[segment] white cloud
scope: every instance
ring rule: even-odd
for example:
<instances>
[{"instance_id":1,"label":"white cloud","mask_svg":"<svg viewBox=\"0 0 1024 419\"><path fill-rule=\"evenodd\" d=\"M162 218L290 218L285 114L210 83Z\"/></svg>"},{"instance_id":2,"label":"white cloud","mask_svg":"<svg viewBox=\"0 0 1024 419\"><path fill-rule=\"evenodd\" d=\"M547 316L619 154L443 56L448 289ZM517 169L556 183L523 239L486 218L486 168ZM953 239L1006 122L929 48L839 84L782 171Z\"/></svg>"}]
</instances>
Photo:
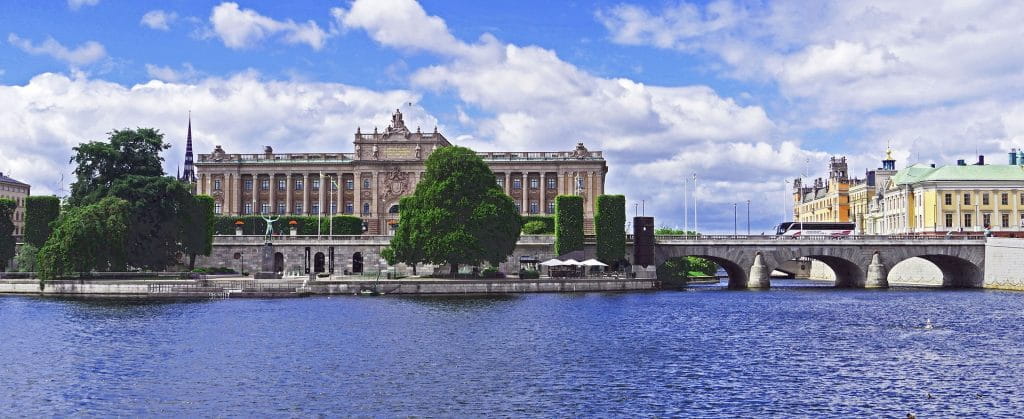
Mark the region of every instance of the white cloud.
<instances>
[{"instance_id":1,"label":"white cloud","mask_svg":"<svg viewBox=\"0 0 1024 419\"><path fill-rule=\"evenodd\" d=\"M331 9L331 13L344 28L356 28L366 30L374 40L384 45L394 47L416 49L449 54L466 52L467 46L450 33L445 22L439 17L429 15L417 4L411 4L406 0L379 0L375 1L359 1L353 2L350 9L338 8Z\"/></svg>"},{"instance_id":2,"label":"white cloud","mask_svg":"<svg viewBox=\"0 0 1024 419\"><path fill-rule=\"evenodd\" d=\"M93 41L89 41L73 49L69 49L52 38L48 38L37 45L28 39L22 38L11 32L8 37L8 42L12 45L30 54L37 55L48 55L56 59L67 63L73 66L79 66L91 64L105 57L106 53L105 48L100 43Z\"/></svg>"},{"instance_id":3,"label":"white cloud","mask_svg":"<svg viewBox=\"0 0 1024 419\"><path fill-rule=\"evenodd\" d=\"M238 4L233 2L224 2L214 7L209 19L213 27L213 32L228 47L234 49L241 49L252 48L265 39L280 34L283 42L290 44L306 44L315 50L319 50L323 47L325 40L331 35L320 28L318 24L311 20L304 23L297 23L289 19L281 21L261 15L252 9L240 9Z\"/></svg>"},{"instance_id":4,"label":"white cloud","mask_svg":"<svg viewBox=\"0 0 1024 419\"><path fill-rule=\"evenodd\" d=\"M151 64L147 64L145 65L148 75L155 79L167 82L175 82L190 81L195 79L201 74L189 63L184 63L181 69L177 70L168 66L159 66Z\"/></svg>"},{"instance_id":5,"label":"white cloud","mask_svg":"<svg viewBox=\"0 0 1024 419\"><path fill-rule=\"evenodd\" d=\"M140 21L141 24L150 28L153 29L166 31L170 29L170 25L177 19L178 15L174 12L168 12L161 10L151 10L143 15Z\"/></svg>"},{"instance_id":6,"label":"white cloud","mask_svg":"<svg viewBox=\"0 0 1024 419\"><path fill-rule=\"evenodd\" d=\"M94 6L98 4L100 0L67 0L68 7L72 10L77 10L84 6Z\"/></svg>"},{"instance_id":7,"label":"white cloud","mask_svg":"<svg viewBox=\"0 0 1024 419\"><path fill-rule=\"evenodd\" d=\"M224 78L208 77L189 83L171 83L156 81L131 86L100 80L49 73L37 75L23 85L0 85L0 145L18 144L16 152L7 152L10 147L0 147L0 168L33 185L33 192L39 194L54 193L62 172L66 182L70 182L72 167L67 165L72 147L83 141L104 140L111 129L143 127L157 127L174 147L164 154L166 170L171 174L182 161L187 110L191 109L195 152L208 153L218 144L231 153L256 153L266 144L281 152L352 152L351 136L360 124L366 131L374 123L384 126L397 105L420 100L416 93L402 90L374 91L335 83L265 80L253 71ZM439 122L420 107L403 108L408 124L434 127Z\"/></svg>"}]
</instances>

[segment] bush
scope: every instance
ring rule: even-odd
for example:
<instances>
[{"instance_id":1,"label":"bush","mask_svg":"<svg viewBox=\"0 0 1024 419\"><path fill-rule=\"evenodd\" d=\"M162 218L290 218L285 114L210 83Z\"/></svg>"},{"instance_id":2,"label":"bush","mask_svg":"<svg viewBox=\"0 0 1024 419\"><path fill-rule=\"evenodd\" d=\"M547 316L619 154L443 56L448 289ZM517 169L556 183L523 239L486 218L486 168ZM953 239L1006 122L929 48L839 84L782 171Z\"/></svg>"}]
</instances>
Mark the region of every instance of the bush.
<instances>
[{"instance_id":1,"label":"bush","mask_svg":"<svg viewBox=\"0 0 1024 419\"><path fill-rule=\"evenodd\" d=\"M495 268L489 267L484 269L484 270L480 272L480 278L503 278L506 276Z\"/></svg>"},{"instance_id":2,"label":"bush","mask_svg":"<svg viewBox=\"0 0 1024 419\"><path fill-rule=\"evenodd\" d=\"M28 243L25 243L18 249L15 261L19 272L35 272L36 270L38 248Z\"/></svg>"},{"instance_id":3,"label":"bush","mask_svg":"<svg viewBox=\"0 0 1024 419\"><path fill-rule=\"evenodd\" d=\"M519 273L519 278L522 279L538 279L540 278L540 274L538 271L532 270L521 270Z\"/></svg>"},{"instance_id":4,"label":"bush","mask_svg":"<svg viewBox=\"0 0 1024 419\"><path fill-rule=\"evenodd\" d=\"M326 272L322 272L315 275L319 278L326 278L330 276L330 274Z\"/></svg>"},{"instance_id":5,"label":"bush","mask_svg":"<svg viewBox=\"0 0 1024 419\"><path fill-rule=\"evenodd\" d=\"M24 237L25 243L30 244L37 249L43 246L53 231L53 223L59 215L60 209L60 200L55 196L30 196L25 199L25 220Z\"/></svg>"},{"instance_id":6,"label":"bush","mask_svg":"<svg viewBox=\"0 0 1024 419\"><path fill-rule=\"evenodd\" d=\"M563 255L573 251L584 249L583 216L583 199L581 196L569 195L561 195L556 197L555 206L555 233L556 237L555 248L556 254Z\"/></svg>"},{"instance_id":7,"label":"bush","mask_svg":"<svg viewBox=\"0 0 1024 419\"><path fill-rule=\"evenodd\" d=\"M522 232L525 234L554 234L555 230L555 218L552 216L539 216L536 215L532 216L522 216L523 226ZM527 225L531 225L529 232L528 230Z\"/></svg>"},{"instance_id":8,"label":"bush","mask_svg":"<svg viewBox=\"0 0 1024 419\"><path fill-rule=\"evenodd\" d=\"M245 216L216 216L214 223L214 230L216 235L234 235L237 221L243 221L242 231L244 235L263 235L266 230L266 222L259 215L249 215ZM358 217L347 215L339 215L332 217L321 217L319 234L328 235L331 231L330 221L333 217L333 234L338 235L362 235L362 220ZM290 221L296 221L297 235L318 235L317 216L282 216L273 223L273 235L290 235Z\"/></svg>"},{"instance_id":9,"label":"bush","mask_svg":"<svg viewBox=\"0 0 1024 419\"><path fill-rule=\"evenodd\" d=\"M625 256L625 197L621 195L602 195L597 198L595 218L596 236L596 253L599 260L610 265L617 265Z\"/></svg>"}]
</instances>

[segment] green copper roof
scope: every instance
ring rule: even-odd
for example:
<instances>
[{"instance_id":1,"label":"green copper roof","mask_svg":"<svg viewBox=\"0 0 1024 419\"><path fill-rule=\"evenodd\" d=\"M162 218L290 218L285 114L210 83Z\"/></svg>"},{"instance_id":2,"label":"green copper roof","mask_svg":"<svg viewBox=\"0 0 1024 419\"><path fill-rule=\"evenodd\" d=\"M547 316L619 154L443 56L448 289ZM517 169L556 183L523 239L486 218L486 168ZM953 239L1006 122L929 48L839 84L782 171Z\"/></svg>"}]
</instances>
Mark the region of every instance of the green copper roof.
<instances>
[{"instance_id":1,"label":"green copper roof","mask_svg":"<svg viewBox=\"0 0 1024 419\"><path fill-rule=\"evenodd\" d=\"M892 178L893 182L898 185L916 183L928 181L1024 181L1024 166L1008 165L968 165L964 166L950 165L933 168L926 165L916 164L898 171Z\"/></svg>"}]
</instances>

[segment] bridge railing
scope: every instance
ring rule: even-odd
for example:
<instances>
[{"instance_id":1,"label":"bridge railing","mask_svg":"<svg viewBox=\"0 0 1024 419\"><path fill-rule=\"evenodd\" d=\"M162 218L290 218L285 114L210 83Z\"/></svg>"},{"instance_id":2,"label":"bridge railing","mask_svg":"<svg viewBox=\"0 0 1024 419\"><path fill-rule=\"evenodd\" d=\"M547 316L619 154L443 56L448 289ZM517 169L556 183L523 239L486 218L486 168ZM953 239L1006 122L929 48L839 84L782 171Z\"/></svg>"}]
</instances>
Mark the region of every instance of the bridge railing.
<instances>
[{"instance_id":1,"label":"bridge railing","mask_svg":"<svg viewBox=\"0 0 1024 419\"><path fill-rule=\"evenodd\" d=\"M854 241L858 242L871 241L881 241L885 242L900 241L985 241L984 234L961 234L948 236L928 234L900 234L898 235L850 235L846 236L814 235L789 236L771 235L655 235L655 242L693 241L770 241L789 242L812 241ZM632 241L634 235L627 235L627 241Z\"/></svg>"}]
</instances>

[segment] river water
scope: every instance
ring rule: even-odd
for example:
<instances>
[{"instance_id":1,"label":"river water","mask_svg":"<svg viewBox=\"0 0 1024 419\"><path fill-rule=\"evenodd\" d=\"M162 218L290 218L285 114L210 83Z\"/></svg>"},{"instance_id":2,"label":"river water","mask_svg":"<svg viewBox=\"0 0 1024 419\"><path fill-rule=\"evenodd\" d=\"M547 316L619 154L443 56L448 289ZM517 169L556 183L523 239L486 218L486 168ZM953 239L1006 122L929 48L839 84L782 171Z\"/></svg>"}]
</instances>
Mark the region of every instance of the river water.
<instances>
[{"instance_id":1,"label":"river water","mask_svg":"<svg viewBox=\"0 0 1024 419\"><path fill-rule=\"evenodd\" d=\"M653 416L814 416L903 417L908 413L924 416L1019 416L1024 409L1024 293L928 289L840 290L811 286L805 281L774 281L771 291L728 291L715 286L646 293L541 294L483 298L318 297L301 299L158 302L39 299L32 297L0 297L0 413L4 416L255 416Z\"/></svg>"}]
</instances>

